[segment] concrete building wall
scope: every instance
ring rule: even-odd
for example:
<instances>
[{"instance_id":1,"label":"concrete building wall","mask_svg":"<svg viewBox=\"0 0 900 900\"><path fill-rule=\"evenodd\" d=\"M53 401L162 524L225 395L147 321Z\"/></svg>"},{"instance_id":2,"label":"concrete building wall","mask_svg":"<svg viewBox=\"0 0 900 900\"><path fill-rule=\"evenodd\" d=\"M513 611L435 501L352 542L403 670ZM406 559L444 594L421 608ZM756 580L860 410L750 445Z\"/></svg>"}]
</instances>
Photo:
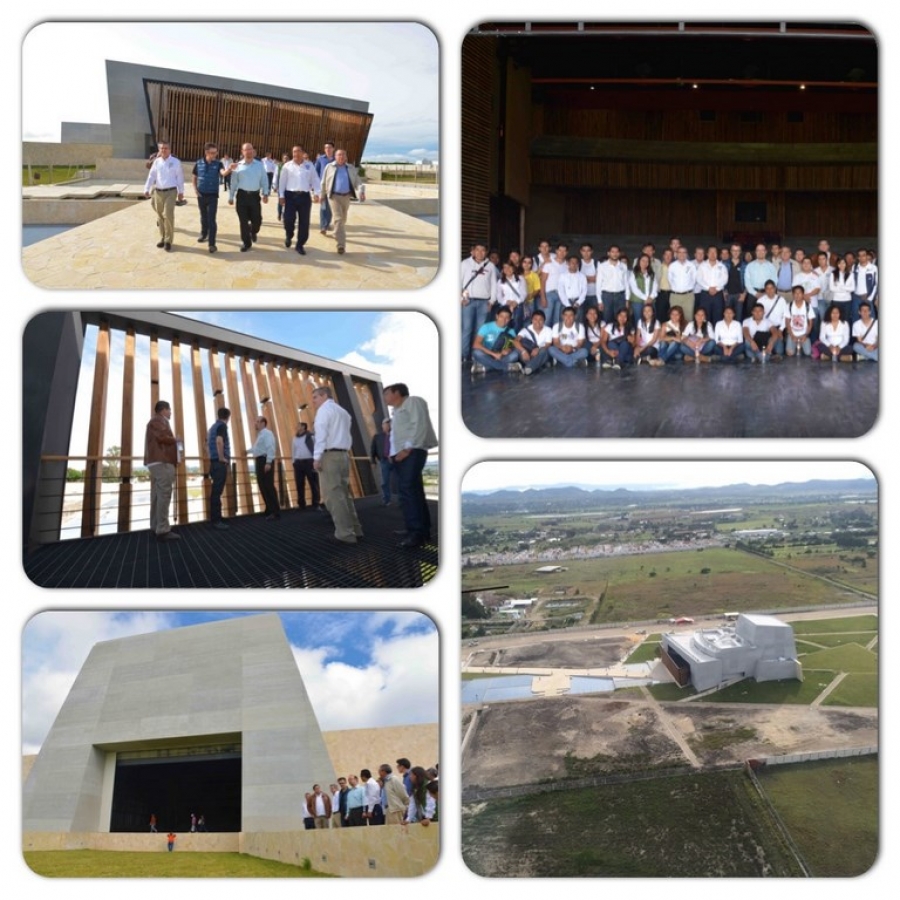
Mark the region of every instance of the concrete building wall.
<instances>
[{"instance_id":1,"label":"concrete building wall","mask_svg":"<svg viewBox=\"0 0 900 900\"><path fill-rule=\"evenodd\" d=\"M109 820L100 816L107 752L195 745L213 739L240 737L242 744L242 831L289 830L302 827L304 794L315 781L329 781L333 767L305 689L277 615L269 613L100 643L93 648L66 700L27 779L24 790L23 813L25 831L109 831Z\"/></svg>"},{"instance_id":2,"label":"concrete building wall","mask_svg":"<svg viewBox=\"0 0 900 900\"><path fill-rule=\"evenodd\" d=\"M359 773L361 768L369 768L374 774L380 764L387 763L394 767L396 759L403 757L408 758L413 766L420 765L427 769L439 761L440 728L437 722L431 723L375 729L355 729L327 732L323 736L337 774Z\"/></svg>"},{"instance_id":3,"label":"concrete building wall","mask_svg":"<svg viewBox=\"0 0 900 900\"><path fill-rule=\"evenodd\" d=\"M68 143L111 144L110 124L98 123L68 122L61 122L61 143Z\"/></svg>"},{"instance_id":4,"label":"concrete building wall","mask_svg":"<svg viewBox=\"0 0 900 900\"><path fill-rule=\"evenodd\" d=\"M110 157L112 153L112 146L108 141L96 143L60 143L25 141L22 145L22 164L26 166L31 165L35 166L54 165L85 166L96 164L96 160Z\"/></svg>"}]
</instances>

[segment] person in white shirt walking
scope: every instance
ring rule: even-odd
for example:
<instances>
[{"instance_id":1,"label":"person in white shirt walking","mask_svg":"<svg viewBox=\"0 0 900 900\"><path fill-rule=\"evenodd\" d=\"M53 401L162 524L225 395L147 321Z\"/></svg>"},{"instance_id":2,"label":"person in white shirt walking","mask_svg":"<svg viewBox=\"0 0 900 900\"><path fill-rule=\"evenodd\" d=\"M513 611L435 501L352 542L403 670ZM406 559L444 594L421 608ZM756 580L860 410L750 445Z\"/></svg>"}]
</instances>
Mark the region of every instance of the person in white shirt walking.
<instances>
[{"instance_id":1,"label":"person in white shirt walking","mask_svg":"<svg viewBox=\"0 0 900 900\"><path fill-rule=\"evenodd\" d=\"M151 199L151 204L157 216L157 222L160 234L160 239L156 246L171 253L174 236L174 211L176 200L180 202L184 199L184 177L181 162L171 154L168 142L159 142L158 147L158 155L151 165L145 185L144 196Z\"/></svg>"}]
</instances>

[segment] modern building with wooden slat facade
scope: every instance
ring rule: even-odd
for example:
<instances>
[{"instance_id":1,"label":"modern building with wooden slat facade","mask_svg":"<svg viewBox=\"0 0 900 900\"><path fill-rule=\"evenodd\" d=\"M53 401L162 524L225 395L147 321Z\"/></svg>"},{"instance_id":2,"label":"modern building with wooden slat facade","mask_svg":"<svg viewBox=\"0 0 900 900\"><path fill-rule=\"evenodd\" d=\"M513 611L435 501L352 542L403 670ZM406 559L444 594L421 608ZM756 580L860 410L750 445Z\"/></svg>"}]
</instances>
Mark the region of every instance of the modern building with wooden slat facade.
<instances>
[{"instance_id":1,"label":"modern building with wooden slat facade","mask_svg":"<svg viewBox=\"0 0 900 900\"><path fill-rule=\"evenodd\" d=\"M145 158L158 141L169 141L174 155L184 161L201 158L206 142L216 142L222 155L227 152L236 159L244 142L253 143L259 157L270 151L277 160L299 142L314 159L327 139L347 150L350 162L361 162L373 117L365 101L234 79L106 60L111 138L115 158Z\"/></svg>"},{"instance_id":2,"label":"modern building with wooden slat facade","mask_svg":"<svg viewBox=\"0 0 900 900\"><path fill-rule=\"evenodd\" d=\"M517 247L532 249L540 239L593 239L597 253L610 240L668 235L745 243L827 237L837 244L877 240L877 49L874 35L862 26L846 24L536 23L483 23L465 38L462 53L462 254L478 239L503 251Z\"/></svg>"},{"instance_id":3,"label":"modern building with wooden slat facade","mask_svg":"<svg viewBox=\"0 0 900 900\"><path fill-rule=\"evenodd\" d=\"M23 425L23 536L31 546L60 540L66 501L66 469L84 469L80 537L100 534L100 510L110 508L110 461L118 468L113 477L117 508L115 531L121 533L146 527L146 510L137 510L133 501L137 469L142 468L144 445L136 446L158 399L172 403L172 431L185 439L185 465L178 466L173 501L173 522L182 525L208 518L209 480L204 478L200 498L189 501L189 478L209 471L207 433L220 407L229 407L233 474L222 502L228 517L255 513L257 488L251 479L253 464L247 455L253 441L253 424L257 414L265 416L276 440L282 499L293 507L299 501L292 469L292 442L299 420L314 428L313 389L331 387L335 400L352 415L351 487L354 497L373 495L379 489L369 454L370 442L387 416L379 374L184 317L158 312L43 312L28 322L23 341L24 420ZM85 447L72 449L79 381L91 386ZM106 452L109 441L119 445L119 455L111 460ZM89 331L93 354L84 351ZM108 399L114 394L118 402L114 408Z\"/></svg>"}]
</instances>

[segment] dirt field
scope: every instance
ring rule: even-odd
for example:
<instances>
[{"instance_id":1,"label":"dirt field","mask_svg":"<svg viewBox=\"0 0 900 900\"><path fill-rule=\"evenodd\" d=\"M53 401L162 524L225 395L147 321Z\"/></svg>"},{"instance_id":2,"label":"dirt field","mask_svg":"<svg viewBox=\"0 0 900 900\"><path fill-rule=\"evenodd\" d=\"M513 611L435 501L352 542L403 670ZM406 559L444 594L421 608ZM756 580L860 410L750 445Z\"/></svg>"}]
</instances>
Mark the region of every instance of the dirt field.
<instances>
[{"instance_id":1,"label":"dirt field","mask_svg":"<svg viewBox=\"0 0 900 900\"><path fill-rule=\"evenodd\" d=\"M633 642L626 637L583 637L564 642L556 641L538 641L525 645L478 651L469 660L469 666L523 667L560 668L586 668L611 666L623 660L633 647Z\"/></svg>"},{"instance_id":2,"label":"dirt field","mask_svg":"<svg viewBox=\"0 0 900 900\"><path fill-rule=\"evenodd\" d=\"M545 779L637 771L687 763L685 755L667 732L667 726L683 737L702 765L783 753L875 745L878 741L878 710L853 711L795 706L722 706L683 704L661 704L639 700L613 700L601 696L567 696L491 705L482 711L463 763L463 788L536 783Z\"/></svg>"}]
</instances>

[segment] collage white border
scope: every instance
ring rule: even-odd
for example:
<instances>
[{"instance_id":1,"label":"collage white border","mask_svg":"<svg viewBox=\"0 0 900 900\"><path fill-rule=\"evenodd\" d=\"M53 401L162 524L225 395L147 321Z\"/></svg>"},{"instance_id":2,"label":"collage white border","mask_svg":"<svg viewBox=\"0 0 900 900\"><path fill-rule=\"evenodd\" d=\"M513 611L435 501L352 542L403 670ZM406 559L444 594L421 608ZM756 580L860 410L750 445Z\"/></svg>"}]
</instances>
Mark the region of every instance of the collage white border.
<instances>
[{"instance_id":1,"label":"collage white border","mask_svg":"<svg viewBox=\"0 0 900 900\"><path fill-rule=\"evenodd\" d=\"M892 472L891 453L896 443L889 424L896 360L889 354L882 359L880 417L871 431L860 439L703 441L667 439L652 445L642 440L482 440L467 432L460 415L458 271L460 222L460 50L463 37L476 23L493 19L544 20L556 12L544 2L432 4L393 2L377 8L360 0L348 0L327 15L321 5L309 7L309 20L413 20L430 26L437 34L441 51L441 267L434 283L416 292L372 294L372 308L410 308L429 312L438 322L442 338L441 464L441 567L435 579L420 591L393 593L388 603L377 591L355 592L317 591L303 597L304 605L373 608L406 606L431 613L442 629L442 780L444 784L441 861L431 874L412 882L372 883L373 891L425 892L441 898L458 889L484 890L496 898L537 899L553 888L543 880L482 880L470 873L460 858L460 823L452 798L458 797L459 696L458 683L460 486L466 468L483 459L629 458L660 461L668 458L853 459L866 463L880 480L882 544L881 595L888 599L898 579L890 555L897 517L896 484L900 476ZM12 897L57 898L75 891L81 896L158 900L163 891L213 893L219 898L239 897L253 886L237 882L129 880L61 881L40 879L25 867L21 854L21 769L20 736L21 632L26 620L41 608L117 608L125 604L122 594L40 591L22 573L19 504L14 497L11 520L3 530L5 571L10 575L6 626L1 637L4 671L3 718L10 738L4 742L2 772L8 805L3 820L1 860ZM184 7L135 4L115 10L92 0L74 6L60 0L40 0L34 8L20 2L6 17L3 37L4 111L15 159L9 174L10 205L2 241L8 287L5 299L10 340L3 368L13 394L8 467L16 480L20 477L21 368L21 333L28 318L39 310L67 305L67 294L41 291L28 282L21 269L19 174L21 43L29 29L43 20L238 20L257 17L233 2L196 2ZM832 0L789 4L760 0L749 11L703 0L682 4L646 0L637 8L597 4L576 0L557 17L566 20L722 21L724 16L736 21L846 21L858 12ZM891 215L898 195L888 128L900 69L900 16L884 9L862 19L879 37L881 146L879 247L882 251L882 284L892 276L884 271L897 229ZM879 861L865 877L864 889L876 891L900 880L900 855L896 854L900 816L888 814L888 797L895 797L899 778L890 762L899 737L886 699L899 667L894 654L881 652L882 799ZM81 292L71 295L82 309L127 302L164 309L241 307L254 294L218 292L200 303L197 294L168 294L157 301L151 293L104 292L102 296ZM825 884L792 880L769 887L801 899L837 898L855 889L855 882L835 879ZM330 292L302 299L303 306L369 305L367 297L357 292ZM696 879L665 886L676 896L711 896L724 890L719 881ZM143 592L128 597L129 606L166 608L184 605L184 598ZM294 602L268 594L240 592L233 605L292 606ZM297 6L274 0L264 6L266 20L300 19ZM898 631L886 602L881 609L881 647L889 652ZM340 900L370 886L349 880L318 885ZM308 883L266 881L268 896L295 897ZM634 883L606 885L569 881L567 891L638 890ZM751 880L730 882L723 887L739 900L761 887ZM77 46L70 60L53 60L47 75L64 81L66 65L77 65ZM203 594L191 606L210 608L222 605L219 597ZM235 76L264 81L264 73L237 72ZM652 890L660 885L652 879L641 886Z\"/></svg>"}]
</instances>

